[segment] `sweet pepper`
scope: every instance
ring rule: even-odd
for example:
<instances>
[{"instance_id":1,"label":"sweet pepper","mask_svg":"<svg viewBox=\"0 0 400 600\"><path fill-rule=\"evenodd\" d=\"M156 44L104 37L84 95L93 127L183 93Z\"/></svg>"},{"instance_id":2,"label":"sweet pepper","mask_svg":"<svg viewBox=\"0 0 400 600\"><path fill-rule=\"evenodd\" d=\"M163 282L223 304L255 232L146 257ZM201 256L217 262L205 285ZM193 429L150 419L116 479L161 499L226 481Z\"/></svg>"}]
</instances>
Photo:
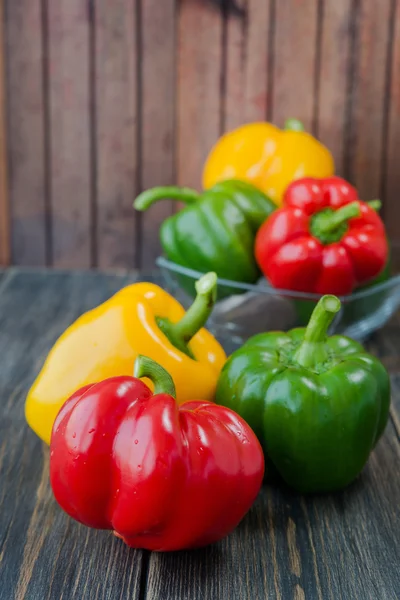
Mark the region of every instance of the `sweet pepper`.
<instances>
[{"instance_id":1,"label":"sweet pepper","mask_svg":"<svg viewBox=\"0 0 400 600\"><path fill-rule=\"evenodd\" d=\"M388 256L388 246L384 225L375 209L378 201L367 203L360 201L356 191L348 182L338 176L320 180L307 178L292 183L286 190L283 205L261 227L256 235L255 254L260 268L273 286L282 289L321 294L347 295L354 289L374 279L385 267Z\"/></svg>"},{"instance_id":2,"label":"sweet pepper","mask_svg":"<svg viewBox=\"0 0 400 600\"><path fill-rule=\"evenodd\" d=\"M285 189L292 181L304 177L328 177L334 173L334 162L331 153L309 133L305 132L302 123L295 119L288 119L283 130L271 124L263 122L246 124L222 136L211 150L205 164L203 174L203 183L205 190L222 180L234 178L250 182L268 195L278 205L280 206Z\"/></svg>"},{"instance_id":3,"label":"sweet pepper","mask_svg":"<svg viewBox=\"0 0 400 600\"><path fill-rule=\"evenodd\" d=\"M160 365L145 357L139 357L135 364L135 378L128 376L114 377L79 390L64 404L55 421L51 439L50 466L50 480L56 500L69 515L87 526L112 530L130 546L159 551L168 551L207 545L227 535L238 523L253 503L261 486L264 469L263 453L257 438L245 421L229 409L201 400L194 400L181 406L176 405L173 380ZM141 380L143 376L154 383L154 394Z\"/></svg>"},{"instance_id":4,"label":"sweet pepper","mask_svg":"<svg viewBox=\"0 0 400 600\"><path fill-rule=\"evenodd\" d=\"M112 376L132 374L135 359L142 352L156 360L174 376L178 402L183 402L197 394L207 400L213 400L218 376L226 358L223 348L208 331L202 328L211 312L215 299L217 282L215 273L209 273L196 282L197 298L186 313L180 304L164 290L152 283L138 283L125 287L104 303L83 315L64 332L53 347L39 375L28 393L25 410L28 423L45 442L49 443L52 426L58 411L67 398L77 389Z\"/></svg>"},{"instance_id":5,"label":"sweet pepper","mask_svg":"<svg viewBox=\"0 0 400 600\"><path fill-rule=\"evenodd\" d=\"M300 492L323 492L343 488L352 482L362 470L371 451L381 437L388 419L390 399L390 381L387 371L378 359L366 353L359 343L340 335L327 337L327 331L335 315L340 309L340 300L334 296L326 295L319 301L306 328L293 329L287 333L273 332L256 335L230 357L222 371L217 387L216 402L234 410L246 420L260 439L266 455L286 482Z\"/></svg>"},{"instance_id":6,"label":"sweet pepper","mask_svg":"<svg viewBox=\"0 0 400 600\"><path fill-rule=\"evenodd\" d=\"M390 248L389 250L389 258L383 270L377 277L367 284L355 289L351 295L343 298L341 317L340 321L341 325L346 327L351 326L360 326L360 322L366 319L370 319L374 313L381 311L391 289L384 285L390 279L391 271ZM318 296L316 300L301 300L297 299L293 301L294 306L297 314L297 325L303 326L307 324L318 300Z\"/></svg>"},{"instance_id":7,"label":"sweet pepper","mask_svg":"<svg viewBox=\"0 0 400 600\"><path fill-rule=\"evenodd\" d=\"M264 194L249 184L238 181L224 181L201 195L189 188L161 187L148 190L139 195L134 204L136 210L146 210L155 202L167 198L182 201L187 205L184 209L165 220L160 229L161 244L168 259L180 265L202 272L215 271L219 277L239 282L254 283L260 274L253 254L254 237L259 227L276 207Z\"/></svg>"}]
</instances>

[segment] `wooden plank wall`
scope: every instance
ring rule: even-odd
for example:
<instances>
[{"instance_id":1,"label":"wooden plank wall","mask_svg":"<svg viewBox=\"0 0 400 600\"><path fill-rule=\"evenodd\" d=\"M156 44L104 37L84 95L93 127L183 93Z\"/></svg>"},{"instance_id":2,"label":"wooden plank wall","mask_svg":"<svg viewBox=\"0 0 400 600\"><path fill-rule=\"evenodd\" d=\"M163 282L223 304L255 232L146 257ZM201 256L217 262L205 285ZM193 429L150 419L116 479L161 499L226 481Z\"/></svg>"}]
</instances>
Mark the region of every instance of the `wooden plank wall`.
<instances>
[{"instance_id":1,"label":"wooden plank wall","mask_svg":"<svg viewBox=\"0 0 400 600\"><path fill-rule=\"evenodd\" d=\"M7 150L5 110L6 105L5 100L6 93L5 86L4 56L1 50L4 46L4 30L3 26L4 22L3 4L0 2L0 264L8 264L10 260L9 214L8 185L8 171Z\"/></svg>"},{"instance_id":2,"label":"wooden plank wall","mask_svg":"<svg viewBox=\"0 0 400 600\"><path fill-rule=\"evenodd\" d=\"M383 212L392 238L400 242L400 173L398 153L400 142L400 0L161 0L0 0L4 26L0 34L0 209L0 263L65 267L150 267L159 251L157 235L160 222L177 208L168 200L143 215L134 214L131 205L137 191L152 185L178 183L199 188L202 164L211 145L221 133L245 121L269 119L281 126L288 115L298 117L334 151L338 171L357 185L364 199L380 197L384 200Z\"/></svg>"}]
</instances>

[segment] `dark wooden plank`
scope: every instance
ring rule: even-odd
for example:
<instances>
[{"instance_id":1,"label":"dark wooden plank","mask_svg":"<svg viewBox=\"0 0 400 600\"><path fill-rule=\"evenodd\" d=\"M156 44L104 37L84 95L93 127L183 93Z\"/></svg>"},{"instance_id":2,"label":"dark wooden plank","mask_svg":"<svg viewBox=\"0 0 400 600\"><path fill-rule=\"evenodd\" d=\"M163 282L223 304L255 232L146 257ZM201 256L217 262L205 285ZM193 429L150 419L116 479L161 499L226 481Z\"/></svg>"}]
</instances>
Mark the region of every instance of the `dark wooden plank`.
<instances>
[{"instance_id":1,"label":"dark wooden plank","mask_svg":"<svg viewBox=\"0 0 400 600\"><path fill-rule=\"evenodd\" d=\"M399 461L400 455L400 357L399 353L400 319L396 316L387 328L375 335L373 341L368 344L369 350L379 355L392 373L393 395L392 415L383 438L372 455L362 475L352 486L340 493L313 497L302 497L286 489L269 486L264 487L255 505L239 527L228 539L207 550L179 554L175 557L163 555L151 555L147 586L147 599L155 600L162 593L165 600L201 599L262 600L266 598L283 600L287 598L333 600L353 598L393 600L399 596L400 576L397 567L400 556L400 549L397 542L400 534L400 525L397 508L400 495Z\"/></svg>"},{"instance_id":2,"label":"dark wooden plank","mask_svg":"<svg viewBox=\"0 0 400 600\"><path fill-rule=\"evenodd\" d=\"M319 58L317 113L317 133L320 140L328 146L334 157L337 174L343 174L345 157L347 153L345 146L345 128L347 124L348 80L349 76L351 39L352 34L351 25L351 9L353 4L351 0L323 0L323 6L321 28L321 52Z\"/></svg>"},{"instance_id":3,"label":"dark wooden plank","mask_svg":"<svg viewBox=\"0 0 400 600\"><path fill-rule=\"evenodd\" d=\"M398 312L392 318L383 331L375 333L368 342L368 349L380 358L387 369L391 376L392 388L392 392L391 415L400 439L400 343L400 313Z\"/></svg>"},{"instance_id":4,"label":"dark wooden plank","mask_svg":"<svg viewBox=\"0 0 400 600\"><path fill-rule=\"evenodd\" d=\"M302 120L307 130L312 130L315 107L315 79L317 47L317 26L318 0L308 0L307 2L295 0L288 0L284 2L275 2L274 56L272 114L273 120L277 125L282 126L287 118L294 117Z\"/></svg>"},{"instance_id":5,"label":"dark wooden plank","mask_svg":"<svg viewBox=\"0 0 400 600\"><path fill-rule=\"evenodd\" d=\"M91 212L90 102L89 24L88 3L83 0L52 0L48 5L48 22L50 63L49 68L51 172L52 240L53 265L60 267L88 267L92 264Z\"/></svg>"},{"instance_id":6,"label":"dark wooden plank","mask_svg":"<svg viewBox=\"0 0 400 600\"><path fill-rule=\"evenodd\" d=\"M141 9L141 61L142 69L141 80L142 84L141 137L141 187L145 189L157 185L168 185L174 183L175 175L175 127L176 43L175 37L176 21L176 5L175 0L142 0ZM165 201L154 206L150 211L143 214L141 218L141 239L140 268L153 268L155 259L160 253L159 228L163 220L176 209L175 203Z\"/></svg>"},{"instance_id":7,"label":"dark wooden plank","mask_svg":"<svg viewBox=\"0 0 400 600\"><path fill-rule=\"evenodd\" d=\"M400 142L400 0L394 0L394 12L392 15L393 28L392 33L392 53L390 65L390 85L387 92L388 106L388 114L387 137L386 156L384 178L384 187L385 199L384 209L385 221L389 236L393 239L400 241L400 206L399 202L400 190L400 170L398 167L398 159L397 155Z\"/></svg>"},{"instance_id":8,"label":"dark wooden plank","mask_svg":"<svg viewBox=\"0 0 400 600\"><path fill-rule=\"evenodd\" d=\"M235 4L242 12L230 11L227 16L226 35L226 60L224 108L224 130L231 130L244 122L261 120L265 120L270 108L268 94L269 88L270 40L271 1L259 2L259 0L241 0Z\"/></svg>"},{"instance_id":9,"label":"dark wooden plank","mask_svg":"<svg viewBox=\"0 0 400 600\"><path fill-rule=\"evenodd\" d=\"M129 598L139 598L140 573L142 564L142 553L128 549L109 532L98 532L84 528L65 516L53 500L48 479L48 451L29 429L24 420L24 400L27 391L49 349L62 330L84 310L91 308L107 298L130 279L125 276L109 276L90 273L54 274L9 271L4 276L0 290L0 350L2 357L0 385L1 408L0 431L0 579L0 599L51 600L55 599L74 600Z\"/></svg>"},{"instance_id":10,"label":"dark wooden plank","mask_svg":"<svg viewBox=\"0 0 400 600\"><path fill-rule=\"evenodd\" d=\"M142 553L129 550L108 533L88 530L65 517L52 499L48 481L48 452L24 423L23 405L26 392L48 350L62 330L83 311L101 302L133 277L90 273L70 273L22 272L11 269L0 273L0 351L2 358L0 440L0 578L0 600L29 598L33 600L108 598L139 598ZM400 524L396 513L400 496L400 480L397 476L400 448L395 430L391 422L359 481L340 494L301 498L287 489L265 486L255 505L234 534L217 545L201 551L151 556L146 586L147 599L200 600L205 598L239 600L285 599L289 598L335 600L353 598L393 600L400 588L400 574L398 570ZM398 378L399 366L398 348L399 322L395 318L389 327L376 336L372 349L381 355L394 376ZM400 385L394 385L394 407L399 405Z\"/></svg>"},{"instance_id":11,"label":"dark wooden plank","mask_svg":"<svg viewBox=\"0 0 400 600\"><path fill-rule=\"evenodd\" d=\"M45 214L46 210L45 176L44 109L42 55L42 37L41 4L40 0L5 0L5 14L7 49L8 133L10 202L12 225L12 260L13 264L36 265L45 265L47 257L47 244Z\"/></svg>"},{"instance_id":12,"label":"dark wooden plank","mask_svg":"<svg viewBox=\"0 0 400 600\"><path fill-rule=\"evenodd\" d=\"M353 50L356 54L353 58L354 63L351 75L352 84L350 92L351 108L349 121L348 158L349 163L347 169L350 180L357 186L361 198L368 200L379 197L381 191L382 169L382 153L386 84L386 68L388 47L388 37L390 29L391 0L382 0L378 3L363 1L354 4L356 11Z\"/></svg>"},{"instance_id":13,"label":"dark wooden plank","mask_svg":"<svg viewBox=\"0 0 400 600\"><path fill-rule=\"evenodd\" d=\"M398 371L391 379L393 396L392 400L391 415L392 421L394 426L400 443L400 374Z\"/></svg>"},{"instance_id":14,"label":"dark wooden plank","mask_svg":"<svg viewBox=\"0 0 400 600\"><path fill-rule=\"evenodd\" d=\"M231 13L226 15L224 38L225 63L223 67L224 84L222 101L223 103L222 127L224 131L230 131L239 125L244 121L245 107L245 93L246 47L246 24L245 18L246 0L239 0L238 5L242 13Z\"/></svg>"},{"instance_id":15,"label":"dark wooden plank","mask_svg":"<svg viewBox=\"0 0 400 600\"><path fill-rule=\"evenodd\" d=\"M364 472L357 482L343 492L319 497L301 497L289 491L269 486L264 487L256 503L237 530L226 540L209 549L173 555L151 554L146 600L154 600L161 597L165 600L204 600L205 598L239 600L289 599L336 600L358 598L373 600L396 600L400 586L400 575L397 566L400 559L398 505L400 494L400 479L397 475L400 456L400 446L391 423L383 440L378 446Z\"/></svg>"},{"instance_id":16,"label":"dark wooden plank","mask_svg":"<svg viewBox=\"0 0 400 600\"><path fill-rule=\"evenodd\" d=\"M0 0L0 265L8 265L10 261L10 229L9 210L8 187L8 164L6 142L6 85L4 63L4 54L5 50L4 39L4 0Z\"/></svg>"},{"instance_id":17,"label":"dark wooden plank","mask_svg":"<svg viewBox=\"0 0 400 600\"><path fill-rule=\"evenodd\" d=\"M177 99L178 103L177 130L178 157L177 162L177 179L179 184L200 188L202 168L206 157L212 145L217 139L221 131L221 107L220 84L222 61L222 14L220 9L208 3L195 0L185 0L179 3L178 42L178 82Z\"/></svg>"},{"instance_id":18,"label":"dark wooden plank","mask_svg":"<svg viewBox=\"0 0 400 600\"><path fill-rule=\"evenodd\" d=\"M97 0L95 4L96 38L96 108L97 124L96 151L98 156L97 163L97 221L96 236L98 253L97 264L101 267L133 267L136 263L135 214L131 205L137 191L137 75L136 71L137 59L136 21L137 17L132 0L118 0L114 2L107 0Z\"/></svg>"}]
</instances>

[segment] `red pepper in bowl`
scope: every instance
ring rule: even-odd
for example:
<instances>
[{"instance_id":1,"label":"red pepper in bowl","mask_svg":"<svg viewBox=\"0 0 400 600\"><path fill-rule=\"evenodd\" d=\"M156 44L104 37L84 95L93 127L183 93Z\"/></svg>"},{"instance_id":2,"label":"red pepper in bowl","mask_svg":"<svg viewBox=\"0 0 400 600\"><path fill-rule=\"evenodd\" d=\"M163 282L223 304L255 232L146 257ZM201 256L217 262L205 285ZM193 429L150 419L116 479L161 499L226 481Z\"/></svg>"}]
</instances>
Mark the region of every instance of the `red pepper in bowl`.
<instances>
[{"instance_id":1,"label":"red pepper in bowl","mask_svg":"<svg viewBox=\"0 0 400 600\"><path fill-rule=\"evenodd\" d=\"M90 527L112 530L130 546L159 551L176 550L207 545L227 535L239 522L251 506L259 491L264 474L264 461L261 447L254 433L242 418L229 409L206 401L190 401L180 406L175 402L175 388L171 377L161 366L148 358L139 356L135 364L136 377L122 376L110 378L77 391L62 407L54 423L50 448L50 480L56 500L71 517ZM154 395L143 381L139 377L149 378L154 384Z\"/></svg>"},{"instance_id":2,"label":"red pepper in bowl","mask_svg":"<svg viewBox=\"0 0 400 600\"><path fill-rule=\"evenodd\" d=\"M346 295L377 277L384 268L388 257L388 247L384 225L376 211L379 206L379 201L367 203L360 200L354 187L338 176L324 179L305 178L293 182L286 190L282 207L273 213L258 231L255 243L255 254L257 262L266 277L275 288L319 294Z\"/></svg>"}]
</instances>

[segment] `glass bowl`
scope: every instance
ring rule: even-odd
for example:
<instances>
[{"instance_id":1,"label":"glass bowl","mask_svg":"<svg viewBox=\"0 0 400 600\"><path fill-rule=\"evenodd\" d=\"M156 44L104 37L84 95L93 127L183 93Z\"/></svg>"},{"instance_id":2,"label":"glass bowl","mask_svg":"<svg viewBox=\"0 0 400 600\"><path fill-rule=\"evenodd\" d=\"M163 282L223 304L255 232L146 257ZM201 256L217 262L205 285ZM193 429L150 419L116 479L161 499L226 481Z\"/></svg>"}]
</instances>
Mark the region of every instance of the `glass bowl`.
<instances>
[{"instance_id":1,"label":"glass bowl","mask_svg":"<svg viewBox=\"0 0 400 600\"><path fill-rule=\"evenodd\" d=\"M225 347L231 352L242 344L245 340L257 333L273 330L287 330L296 326L305 326L320 295L276 289L270 286L263 277L256 284L252 285L222 279L218 279L218 299L210 320L209 328ZM341 297L342 307L331 326L331 333L340 333L361 342L372 333L384 325L393 315L400 306L400 275L396 275L384 282L346 296ZM155 262L161 271L167 289L186 307L190 305L195 294L194 287L195 282L203 273L181 266L160 256Z\"/></svg>"}]
</instances>

